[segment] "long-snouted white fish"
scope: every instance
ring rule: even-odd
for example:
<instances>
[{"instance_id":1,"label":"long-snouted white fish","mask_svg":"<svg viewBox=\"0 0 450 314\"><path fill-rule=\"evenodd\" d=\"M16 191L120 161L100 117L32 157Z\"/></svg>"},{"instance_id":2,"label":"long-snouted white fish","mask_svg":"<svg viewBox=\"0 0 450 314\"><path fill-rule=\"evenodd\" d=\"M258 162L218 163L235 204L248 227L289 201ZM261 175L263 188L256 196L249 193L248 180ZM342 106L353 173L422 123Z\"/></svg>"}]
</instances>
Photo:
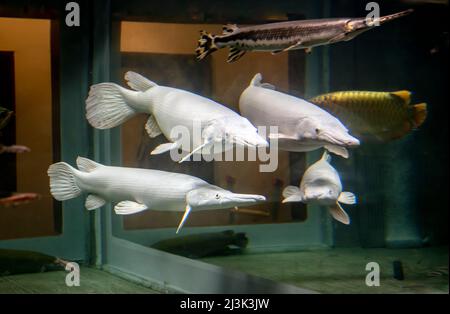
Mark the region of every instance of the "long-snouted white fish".
<instances>
[{"instance_id":1,"label":"long-snouted white fish","mask_svg":"<svg viewBox=\"0 0 450 314\"><path fill-rule=\"evenodd\" d=\"M321 159L309 167L306 171L300 183L300 188L295 186L287 186L283 191L283 203L290 202L302 202L312 204L317 204L327 206L332 217L343 224L350 224L350 219L348 215L340 205L339 203L352 204L356 204L356 198L354 194L350 192L342 192L342 186L339 175L335 169L330 164L331 158L325 150Z\"/></svg>"},{"instance_id":2,"label":"long-snouted white fish","mask_svg":"<svg viewBox=\"0 0 450 314\"><path fill-rule=\"evenodd\" d=\"M239 104L241 114L246 117L256 126L265 126L268 130L270 126L278 126L278 134L269 134L269 138L277 138L280 150L296 152L303 152L312 151L324 147L333 153L348 159L348 152L346 147L353 147L359 145L359 140L350 135L347 128L336 118L326 111L311 103L296 97L276 91L273 85L266 83L261 83L263 77L258 73L254 77L249 85L240 96Z\"/></svg>"},{"instance_id":3,"label":"long-snouted white fish","mask_svg":"<svg viewBox=\"0 0 450 314\"><path fill-rule=\"evenodd\" d=\"M222 209L252 205L265 201L265 197L260 195L244 194L233 193L193 176L156 170L105 166L83 157L77 157L78 170L63 161L51 165L47 171L50 178L50 192L56 200L63 201L77 197L83 192L88 194L85 203L86 209L93 210L102 207L107 201L118 202L114 209L117 214L122 215L134 214L149 209L161 211L184 211L184 215L178 227L177 232L181 229L191 211Z\"/></svg>"},{"instance_id":4,"label":"long-snouted white fish","mask_svg":"<svg viewBox=\"0 0 450 314\"><path fill-rule=\"evenodd\" d=\"M171 142L159 145L150 154L158 154L180 148L190 153L179 162L186 160L194 153L208 153L214 148L213 153L220 153L222 149L218 146L231 148L233 144L254 147L260 146L267 147L269 143L258 134L256 128L245 118L225 106L206 98L184 90L164 86L160 86L136 73L130 71L125 74L125 78L128 84L133 90L126 89L114 83L102 83L91 86L86 103L86 118L92 126L99 129L106 129L118 126L138 113L146 113L150 114L145 128L151 139L162 134ZM189 131L190 139L190 147L185 147L183 139L177 138L178 134L172 134L172 130L176 127L183 127ZM198 132L200 136L196 136L193 130L195 122L202 129Z\"/></svg>"}]
</instances>

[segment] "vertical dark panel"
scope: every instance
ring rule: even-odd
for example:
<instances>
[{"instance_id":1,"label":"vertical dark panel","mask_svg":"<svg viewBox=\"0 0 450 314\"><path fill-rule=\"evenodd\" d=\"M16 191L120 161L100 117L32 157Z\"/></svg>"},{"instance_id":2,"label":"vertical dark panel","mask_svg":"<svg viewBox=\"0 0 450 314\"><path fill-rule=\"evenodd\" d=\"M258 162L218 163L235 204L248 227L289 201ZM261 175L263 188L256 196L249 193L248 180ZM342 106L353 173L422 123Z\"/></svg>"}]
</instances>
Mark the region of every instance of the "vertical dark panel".
<instances>
[{"instance_id":1,"label":"vertical dark panel","mask_svg":"<svg viewBox=\"0 0 450 314\"><path fill-rule=\"evenodd\" d=\"M51 27L50 41L51 45L51 77L52 99L52 129L53 145L52 149L53 157L53 161L57 162L61 160L61 148L60 141L61 143L60 124L60 27L59 20L51 20ZM55 232L60 233L62 232L62 203L55 200L53 201L54 217L54 226Z\"/></svg>"},{"instance_id":2,"label":"vertical dark panel","mask_svg":"<svg viewBox=\"0 0 450 314\"><path fill-rule=\"evenodd\" d=\"M13 111L15 110L15 91L14 58L14 53L11 51L0 51L0 106ZM5 153L0 155L0 192L6 195L10 192L13 192L17 190L16 185L16 155ZM16 143L16 128L14 116L8 123L8 125L0 131L0 143L6 145L11 145Z\"/></svg>"}]
</instances>

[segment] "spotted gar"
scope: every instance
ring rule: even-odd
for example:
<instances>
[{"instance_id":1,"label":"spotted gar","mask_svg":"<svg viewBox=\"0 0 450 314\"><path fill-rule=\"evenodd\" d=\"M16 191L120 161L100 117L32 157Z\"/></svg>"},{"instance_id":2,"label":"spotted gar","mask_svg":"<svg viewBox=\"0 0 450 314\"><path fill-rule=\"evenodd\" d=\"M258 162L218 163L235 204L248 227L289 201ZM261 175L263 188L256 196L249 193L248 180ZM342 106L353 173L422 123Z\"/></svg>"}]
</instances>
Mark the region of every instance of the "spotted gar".
<instances>
[{"instance_id":1,"label":"spotted gar","mask_svg":"<svg viewBox=\"0 0 450 314\"><path fill-rule=\"evenodd\" d=\"M196 51L197 59L200 60L219 49L229 47L228 63L239 60L247 51L268 51L274 54L291 50L302 49L309 53L313 47L330 44L343 41L348 41L354 38L358 35L376 26L409 14L414 10L410 9L401 12L373 19L364 17L358 18L333 18L290 21L243 27L241 28L234 24L229 24L224 26L222 35L214 35L202 30Z\"/></svg>"}]
</instances>

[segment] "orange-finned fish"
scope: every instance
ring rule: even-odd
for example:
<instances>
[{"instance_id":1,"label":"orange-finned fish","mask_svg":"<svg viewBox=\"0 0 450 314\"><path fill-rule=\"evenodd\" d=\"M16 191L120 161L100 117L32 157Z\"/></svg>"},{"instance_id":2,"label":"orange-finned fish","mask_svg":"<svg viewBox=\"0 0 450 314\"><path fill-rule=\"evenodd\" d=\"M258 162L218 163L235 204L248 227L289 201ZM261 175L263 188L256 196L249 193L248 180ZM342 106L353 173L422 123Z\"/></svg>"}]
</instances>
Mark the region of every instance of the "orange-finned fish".
<instances>
[{"instance_id":1,"label":"orange-finned fish","mask_svg":"<svg viewBox=\"0 0 450 314\"><path fill-rule=\"evenodd\" d=\"M18 193L4 198L0 198L0 207L18 206L18 205L27 203L34 200L40 199L40 195L36 193Z\"/></svg>"},{"instance_id":2,"label":"orange-finned fish","mask_svg":"<svg viewBox=\"0 0 450 314\"><path fill-rule=\"evenodd\" d=\"M309 100L336 117L358 138L366 140L371 140L388 141L401 138L407 134L412 130L417 128L425 121L427 114L427 107L426 103L421 103L414 105L410 105L411 99L411 92L404 90L392 92L354 91L341 91L324 94L315 97Z\"/></svg>"}]
</instances>

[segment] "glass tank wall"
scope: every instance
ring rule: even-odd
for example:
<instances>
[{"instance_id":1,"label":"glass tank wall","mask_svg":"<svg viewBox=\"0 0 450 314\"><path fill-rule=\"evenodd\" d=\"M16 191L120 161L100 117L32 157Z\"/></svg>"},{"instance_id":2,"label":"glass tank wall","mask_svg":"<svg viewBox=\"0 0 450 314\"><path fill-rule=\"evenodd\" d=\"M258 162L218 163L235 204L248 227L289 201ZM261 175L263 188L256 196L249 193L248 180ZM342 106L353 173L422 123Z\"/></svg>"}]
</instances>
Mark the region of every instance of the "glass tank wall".
<instances>
[{"instance_id":1,"label":"glass tank wall","mask_svg":"<svg viewBox=\"0 0 450 314\"><path fill-rule=\"evenodd\" d=\"M205 1L160 3L137 1L80 1L81 26L68 27L65 20L67 12L63 5L43 1L44 12L8 3L0 17L1 106L15 114L2 131L0 144L5 147L17 144L31 148L31 152L0 154L2 199L27 192L28 203L0 207L0 247L30 249L37 240L39 251L96 266L130 280L143 280L160 291L237 293L241 292L338 293L448 293L448 127L446 109L448 98L448 50L447 1L380 1L369 7L362 1L256 1L234 2ZM161 85L183 90L212 100L248 118L256 126L252 113L263 115L282 132L267 137L271 147L260 151L265 160L248 161L254 149L245 148L244 160L237 160L237 148L232 161L177 161L171 152L155 154L155 148L170 142L164 128L170 119L188 120L193 111L199 118L203 115L194 98L185 98L183 114L175 92L167 96L139 96ZM196 54L201 30L220 36L223 25L237 24L240 29L270 23L327 18L362 18L379 8L381 17L413 8L411 13L352 37L334 37L335 43L297 50L298 42L264 52L251 50L231 61L228 49L218 49L199 61ZM54 200L50 192L47 168L60 160L75 167L77 155L105 165L167 171L146 182L144 171L131 180L126 172L111 172L110 186L104 187L102 179L92 191L84 190L63 202ZM185 204L168 209L167 201L189 180L186 176L171 184L172 172L193 176L215 186L214 192L201 190L201 195L183 194ZM243 93L258 73L273 86L255 84L266 93L256 100L252 112L246 112ZM188 209L189 204L217 204L219 198L230 198L231 193L264 196L253 203L237 201L203 210ZM278 92L307 100L306 117L296 119L290 107L299 106ZM315 149L304 152L285 149L302 140ZM117 109L122 100L142 106L134 112ZM278 34L264 40L264 28L255 27L252 35L259 40L276 41ZM337 134L348 133L358 139L358 144L337 140ZM77 167L89 173L100 167L87 161ZM53 245L56 238L62 247L74 240L77 244L75 252ZM380 286L369 275L378 268L381 272ZM237 132L233 122L226 122L223 133ZM122 194L131 186L135 200L123 199ZM320 159L324 168L314 175L311 169ZM154 111L150 121L148 105L168 108ZM130 70L152 81L130 78ZM326 133L317 147L310 140ZM306 126L299 121L318 121L318 125ZM151 207L142 199L152 195ZM98 195L112 195L103 201ZM118 85L108 85L91 85L108 82ZM262 172L261 165L273 168ZM357 26L347 22L347 30ZM155 199L158 190L163 200ZM106 105L96 112L99 103Z\"/></svg>"}]
</instances>

